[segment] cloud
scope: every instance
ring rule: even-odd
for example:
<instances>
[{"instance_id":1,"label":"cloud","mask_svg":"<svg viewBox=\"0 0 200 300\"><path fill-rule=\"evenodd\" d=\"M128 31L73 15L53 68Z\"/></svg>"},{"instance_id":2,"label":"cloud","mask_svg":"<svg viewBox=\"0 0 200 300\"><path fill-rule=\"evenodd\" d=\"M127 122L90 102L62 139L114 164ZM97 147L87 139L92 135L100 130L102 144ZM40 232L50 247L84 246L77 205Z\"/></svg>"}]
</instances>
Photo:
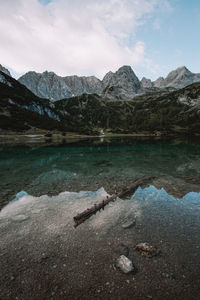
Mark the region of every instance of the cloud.
<instances>
[{"instance_id":1,"label":"cloud","mask_svg":"<svg viewBox=\"0 0 200 300\"><path fill-rule=\"evenodd\" d=\"M146 57L145 44L143 41L135 41L135 43L130 45L130 39L134 41L135 33L138 27L145 23L145 19L155 11L158 7L159 0L72 0L55 0L49 1L43 0L39 1L35 0L0 0L1 9L0 12L0 31L1 45L0 50L1 64L8 67L12 68L14 72L20 73L24 73L30 70L41 72L45 70L54 71L60 75L70 75L74 74L83 75L94 75L101 77L109 70L115 70L125 64L131 65L133 67L140 65L151 65L152 62ZM168 4L168 0L163 1Z\"/></svg>"}]
</instances>

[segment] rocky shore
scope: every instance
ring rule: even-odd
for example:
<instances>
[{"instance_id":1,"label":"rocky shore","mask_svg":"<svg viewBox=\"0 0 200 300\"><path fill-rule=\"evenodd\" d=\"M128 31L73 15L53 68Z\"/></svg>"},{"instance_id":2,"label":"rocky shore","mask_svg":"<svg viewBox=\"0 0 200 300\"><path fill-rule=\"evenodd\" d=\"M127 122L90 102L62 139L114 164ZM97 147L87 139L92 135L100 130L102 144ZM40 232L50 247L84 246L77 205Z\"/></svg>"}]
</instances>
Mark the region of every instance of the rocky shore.
<instances>
[{"instance_id":1,"label":"rocky shore","mask_svg":"<svg viewBox=\"0 0 200 300\"><path fill-rule=\"evenodd\" d=\"M26 196L4 208L0 214L0 299L6 299L125 299L197 299L200 291L199 270L199 232L200 216L197 204L193 198L193 206L185 199L179 200L167 195L164 191L152 187L144 190L139 189L131 200L123 200L119 199L114 203L109 204L104 210L74 229L73 224L73 216L105 198L107 194L104 189L100 189L96 192L87 192L73 193L65 192L53 197L45 196L38 197ZM117 267L116 262L122 255L126 256L132 263L134 267L132 271L125 274ZM147 242L160 251L153 256L143 255L136 247L142 244L144 248ZM133 226L128 225L131 221Z\"/></svg>"}]
</instances>

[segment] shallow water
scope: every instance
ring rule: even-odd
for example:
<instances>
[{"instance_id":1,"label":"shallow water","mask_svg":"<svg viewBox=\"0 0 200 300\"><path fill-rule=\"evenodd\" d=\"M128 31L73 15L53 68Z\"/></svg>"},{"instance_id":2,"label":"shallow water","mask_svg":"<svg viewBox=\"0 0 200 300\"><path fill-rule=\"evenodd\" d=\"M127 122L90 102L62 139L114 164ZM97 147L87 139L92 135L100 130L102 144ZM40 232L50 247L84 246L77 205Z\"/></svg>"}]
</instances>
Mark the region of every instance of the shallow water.
<instances>
[{"instance_id":1,"label":"shallow water","mask_svg":"<svg viewBox=\"0 0 200 300\"><path fill-rule=\"evenodd\" d=\"M34 295L34 299L50 299L53 294L56 299L132 299L132 295L137 299L194 299L198 299L200 291L199 255L200 235L200 141L167 141L129 138L125 139L98 139L83 141L73 144L60 145L11 147L2 147L0 153L0 185L1 206L4 206L0 213L0 277L0 299L31 299L29 295ZM146 174L157 176L148 187L140 188L127 200L118 199L74 230L72 217L105 198L107 194L123 186ZM123 274L113 266L116 260L125 250L137 269L136 274ZM160 255L149 260L135 251L136 243L148 242L158 248ZM135 220L135 226L125 230L122 224ZM15 200L6 206L11 200Z\"/></svg>"},{"instance_id":2,"label":"shallow water","mask_svg":"<svg viewBox=\"0 0 200 300\"><path fill-rule=\"evenodd\" d=\"M164 178L174 184L181 185L185 187L189 184L194 184L199 185L200 181L200 141L162 141L134 138L118 138L112 139L101 138L83 141L72 144L40 146L35 145L6 147L0 147L0 207L12 200L19 191L24 190L30 194L38 196L44 194L55 195L63 191L95 190L103 186L108 192L112 192L119 187L131 183L134 179L142 176L146 174L151 174L160 178ZM188 187L185 192L193 191L193 187Z\"/></svg>"},{"instance_id":3,"label":"shallow water","mask_svg":"<svg viewBox=\"0 0 200 300\"><path fill-rule=\"evenodd\" d=\"M199 298L200 286L199 266L200 222L200 193L191 193L180 199L171 196L163 189L158 189L151 185L145 189L138 188L134 195L128 200L117 199L115 203L111 203L106 206L105 210L95 215L75 229L73 227L73 216L89 207L105 199L107 194L103 188L95 192L87 191L77 193L71 192L64 192L52 197L45 196L35 197L21 193L16 200L3 208L0 213L0 267L2 271L0 275L0 298L5 299L49 299L53 294L55 299L132 299L133 293L135 299L160 299L195 300ZM123 254L127 255L133 262L136 271L132 274L122 274L115 266L116 259ZM135 250L135 245L146 241L158 249L159 255L149 259L143 256ZM122 225L134 220L135 225L125 230Z\"/></svg>"}]
</instances>

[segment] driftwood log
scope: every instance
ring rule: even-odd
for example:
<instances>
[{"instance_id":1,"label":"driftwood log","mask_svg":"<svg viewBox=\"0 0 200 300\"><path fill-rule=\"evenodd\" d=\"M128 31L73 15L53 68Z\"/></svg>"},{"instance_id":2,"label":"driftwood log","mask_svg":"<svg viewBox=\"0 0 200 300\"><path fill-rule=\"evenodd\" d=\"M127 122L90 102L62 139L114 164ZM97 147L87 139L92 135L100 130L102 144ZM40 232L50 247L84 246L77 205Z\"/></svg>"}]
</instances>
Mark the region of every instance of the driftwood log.
<instances>
[{"instance_id":1,"label":"driftwood log","mask_svg":"<svg viewBox=\"0 0 200 300\"><path fill-rule=\"evenodd\" d=\"M146 185L152 181L155 177L151 176L145 176L135 181L129 186L125 188L124 186L118 193L116 192L110 197L108 197L100 203L98 204L96 204L90 208L77 215L73 218L75 223L74 226L75 228L88 219L98 211L99 211L105 207L108 203L113 202L119 197L119 198L123 198L127 196L128 195L133 194L139 186L143 186Z\"/></svg>"}]
</instances>

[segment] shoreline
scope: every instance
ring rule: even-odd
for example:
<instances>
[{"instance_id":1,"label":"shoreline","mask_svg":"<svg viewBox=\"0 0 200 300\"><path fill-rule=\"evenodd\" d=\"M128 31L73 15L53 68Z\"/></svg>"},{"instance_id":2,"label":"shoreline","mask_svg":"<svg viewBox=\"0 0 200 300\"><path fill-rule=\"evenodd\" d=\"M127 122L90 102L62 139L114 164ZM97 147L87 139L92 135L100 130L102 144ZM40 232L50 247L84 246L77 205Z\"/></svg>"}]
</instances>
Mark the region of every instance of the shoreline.
<instances>
[{"instance_id":1,"label":"shoreline","mask_svg":"<svg viewBox=\"0 0 200 300\"><path fill-rule=\"evenodd\" d=\"M73 217L77 213L104 199L107 193L101 190L90 194L86 193L70 195L65 193L52 198L47 196L37 197L29 196L14 203L1 213L0 266L0 295L4 300L18 299L23 300L34 299L88 299L132 299L143 300L141 299L168 300L174 299L179 300L185 299L190 300L197 299L200 291L198 256L199 248L199 216L195 208L190 208L179 200L172 202L157 199L156 195L151 195L151 199L143 198L140 194L133 200L121 200L111 203L76 229L73 226ZM159 250L160 254L151 258L146 257L135 251L135 246L142 242L148 242ZM135 268L133 273L125 274L116 268L115 261L121 255L125 255L132 261ZM128 229L124 229L123 224L132 219L136 220L136 225Z\"/></svg>"},{"instance_id":2,"label":"shoreline","mask_svg":"<svg viewBox=\"0 0 200 300\"><path fill-rule=\"evenodd\" d=\"M68 132L64 133L58 132L50 132L36 131L31 132L29 131L27 132L0 132L0 145L12 144L16 145L20 144L36 144L40 145L45 144L43 145L52 144L62 144L66 143L67 144L72 142L76 142L87 139L100 139L102 140L112 138L135 138L148 139L159 140L178 139L182 140L199 138L200 135L194 134L196 135L174 134L164 135L166 134L157 135L153 133L142 132L142 133L123 134L109 133L102 135L85 135L77 133Z\"/></svg>"}]
</instances>

